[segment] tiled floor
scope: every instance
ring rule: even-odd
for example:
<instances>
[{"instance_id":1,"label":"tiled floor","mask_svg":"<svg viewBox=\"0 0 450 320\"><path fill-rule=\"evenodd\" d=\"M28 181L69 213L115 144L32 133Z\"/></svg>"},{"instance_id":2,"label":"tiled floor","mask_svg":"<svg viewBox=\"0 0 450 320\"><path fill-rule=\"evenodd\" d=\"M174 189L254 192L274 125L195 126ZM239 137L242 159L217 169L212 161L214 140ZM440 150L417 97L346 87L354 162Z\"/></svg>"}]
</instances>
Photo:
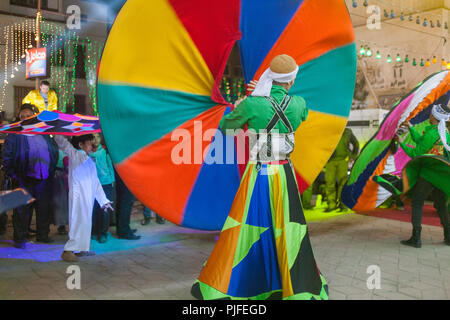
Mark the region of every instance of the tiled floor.
<instances>
[{"instance_id":1,"label":"tiled floor","mask_svg":"<svg viewBox=\"0 0 450 320\"><path fill-rule=\"evenodd\" d=\"M137 211L133 216L133 225L143 237L137 241L120 240L111 236L105 245L92 241L93 250L97 252L97 256L82 258L78 264L81 274L81 289L69 290L66 285L72 281L67 271L69 264L59 259L66 237L55 235L56 243L51 245L29 244L26 250L13 249L10 240L0 240L0 299L193 299L190 293L191 286L212 249L219 232L201 232L176 226L172 224L158 225L153 222L147 226L139 226L140 215ZM398 242L409 237L410 227L409 223L351 214L309 223L310 236L318 265L329 284L330 299L450 299L450 247L444 245L442 228L423 226L423 246L420 250L403 246ZM380 267L381 289L368 289L367 282L371 274L367 274L367 268L372 265ZM10 233L0 239L11 239Z\"/></svg>"}]
</instances>

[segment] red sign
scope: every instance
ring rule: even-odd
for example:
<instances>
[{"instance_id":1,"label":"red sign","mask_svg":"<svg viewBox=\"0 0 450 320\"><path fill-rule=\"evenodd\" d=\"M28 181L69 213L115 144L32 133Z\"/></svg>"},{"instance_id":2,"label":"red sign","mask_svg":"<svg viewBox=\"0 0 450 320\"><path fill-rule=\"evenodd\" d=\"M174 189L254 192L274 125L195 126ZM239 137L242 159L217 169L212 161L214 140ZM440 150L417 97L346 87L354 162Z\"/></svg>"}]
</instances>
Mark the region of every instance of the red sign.
<instances>
[{"instance_id":1,"label":"red sign","mask_svg":"<svg viewBox=\"0 0 450 320\"><path fill-rule=\"evenodd\" d=\"M42 77L47 75L46 69L46 65L47 55L46 48L35 48L27 50L26 55L26 79L37 77Z\"/></svg>"}]
</instances>

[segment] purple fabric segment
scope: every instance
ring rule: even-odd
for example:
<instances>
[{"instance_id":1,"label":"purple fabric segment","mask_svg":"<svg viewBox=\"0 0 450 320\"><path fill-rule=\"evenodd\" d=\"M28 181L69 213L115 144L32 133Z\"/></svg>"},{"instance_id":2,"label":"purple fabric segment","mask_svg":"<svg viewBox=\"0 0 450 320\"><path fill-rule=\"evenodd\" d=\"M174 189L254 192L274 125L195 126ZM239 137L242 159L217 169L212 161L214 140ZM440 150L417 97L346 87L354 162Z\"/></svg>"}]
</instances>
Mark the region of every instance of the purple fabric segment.
<instances>
[{"instance_id":1,"label":"purple fabric segment","mask_svg":"<svg viewBox=\"0 0 450 320\"><path fill-rule=\"evenodd\" d=\"M70 122L75 122L80 120L80 118L76 116L69 114L59 113L59 118L62 120Z\"/></svg>"},{"instance_id":2,"label":"purple fabric segment","mask_svg":"<svg viewBox=\"0 0 450 320\"><path fill-rule=\"evenodd\" d=\"M48 144L43 137L39 135L33 136L27 136L29 146L28 165L28 169L27 176L41 180L47 179L49 175L50 155L48 148Z\"/></svg>"},{"instance_id":3,"label":"purple fabric segment","mask_svg":"<svg viewBox=\"0 0 450 320\"><path fill-rule=\"evenodd\" d=\"M414 93L407 98L403 101L391 112L386 120L383 124L375 138L380 141L392 140L395 135L397 127L402 116L406 109L409 107L410 103L414 96Z\"/></svg>"}]
</instances>

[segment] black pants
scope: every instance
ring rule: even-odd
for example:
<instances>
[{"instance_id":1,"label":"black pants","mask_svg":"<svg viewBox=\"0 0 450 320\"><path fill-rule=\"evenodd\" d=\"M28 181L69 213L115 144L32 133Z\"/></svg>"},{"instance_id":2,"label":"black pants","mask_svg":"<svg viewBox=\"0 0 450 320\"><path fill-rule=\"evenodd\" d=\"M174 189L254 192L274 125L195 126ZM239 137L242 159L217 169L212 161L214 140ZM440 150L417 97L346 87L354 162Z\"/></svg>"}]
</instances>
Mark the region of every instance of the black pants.
<instances>
[{"instance_id":1,"label":"black pants","mask_svg":"<svg viewBox=\"0 0 450 320\"><path fill-rule=\"evenodd\" d=\"M95 201L92 218L92 235L101 236L107 236L109 226L110 216L111 212L104 212L101 208L97 201ZM102 185L104 191L107 199L112 200L113 194L113 184L107 185Z\"/></svg>"},{"instance_id":2,"label":"black pants","mask_svg":"<svg viewBox=\"0 0 450 320\"><path fill-rule=\"evenodd\" d=\"M17 208L13 212L13 221L14 235L13 237L15 242L22 242L26 241L29 225L33 207L35 208L36 214L36 239L43 239L47 238L50 230L49 226L50 222L50 199L51 183L50 179L40 180L28 177L22 177L18 179L18 186L23 188L29 192L35 199L33 203Z\"/></svg>"},{"instance_id":3,"label":"black pants","mask_svg":"<svg viewBox=\"0 0 450 320\"><path fill-rule=\"evenodd\" d=\"M420 178L414 187L412 198L412 221L413 227L421 227L422 221L423 212L422 211L425 201L431 193L434 204L434 206L437 210L441 221L442 226L445 228L449 228L450 224L449 219L449 214L447 204L447 198L446 194L442 191L434 187L431 183L424 179Z\"/></svg>"},{"instance_id":4,"label":"black pants","mask_svg":"<svg viewBox=\"0 0 450 320\"><path fill-rule=\"evenodd\" d=\"M115 176L116 180L116 228L118 236L125 236L131 233L130 223L131 213L133 205L135 198L133 194L129 190L116 172Z\"/></svg>"},{"instance_id":5,"label":"black pants","mask_svg":"<svg viewBox=\"0 0 450 320\"><path fill-rule=\"evenodd\" d=\"M8 219L8 217L7 212L2 212L4 213L0 213L0 233L5 232L7 227Z\"/></svg>"}]
</instances>

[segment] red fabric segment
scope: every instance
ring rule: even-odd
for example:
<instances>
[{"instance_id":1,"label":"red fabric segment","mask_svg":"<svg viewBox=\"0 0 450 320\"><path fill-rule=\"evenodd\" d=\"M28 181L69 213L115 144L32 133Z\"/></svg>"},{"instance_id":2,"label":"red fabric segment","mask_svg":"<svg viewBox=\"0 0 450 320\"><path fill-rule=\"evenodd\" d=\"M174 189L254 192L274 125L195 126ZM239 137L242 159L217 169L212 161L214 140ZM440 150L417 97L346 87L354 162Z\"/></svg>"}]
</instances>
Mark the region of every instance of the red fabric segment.
<instances>
[{"instance_id":1,"label":"red fabric segment","mask_svg":"<svg viewBox=\"0 0 450 320\"><path fill-rule=\"evenodd\" d=\"M221 104L227 104L219 91L219 87L228 57L235 42L240 39L241 35L239 30L240 0L229 0L225 1L219 0L169 0L170 3L195 44L202 55L212 74L215 80L215 84L212 93L212 100Z\"/></svg>"},{"instance_id":2,"label":"red fabric segment","mask_svg":"<svg viewBox=\"0 0 450 320\"><path fill-rule=\"evenodd\" d=\"M299 193L301 194L306 190L308 189L310 185L301 177L297 171L295 171Z\"/></svg>"}]
</instances>

